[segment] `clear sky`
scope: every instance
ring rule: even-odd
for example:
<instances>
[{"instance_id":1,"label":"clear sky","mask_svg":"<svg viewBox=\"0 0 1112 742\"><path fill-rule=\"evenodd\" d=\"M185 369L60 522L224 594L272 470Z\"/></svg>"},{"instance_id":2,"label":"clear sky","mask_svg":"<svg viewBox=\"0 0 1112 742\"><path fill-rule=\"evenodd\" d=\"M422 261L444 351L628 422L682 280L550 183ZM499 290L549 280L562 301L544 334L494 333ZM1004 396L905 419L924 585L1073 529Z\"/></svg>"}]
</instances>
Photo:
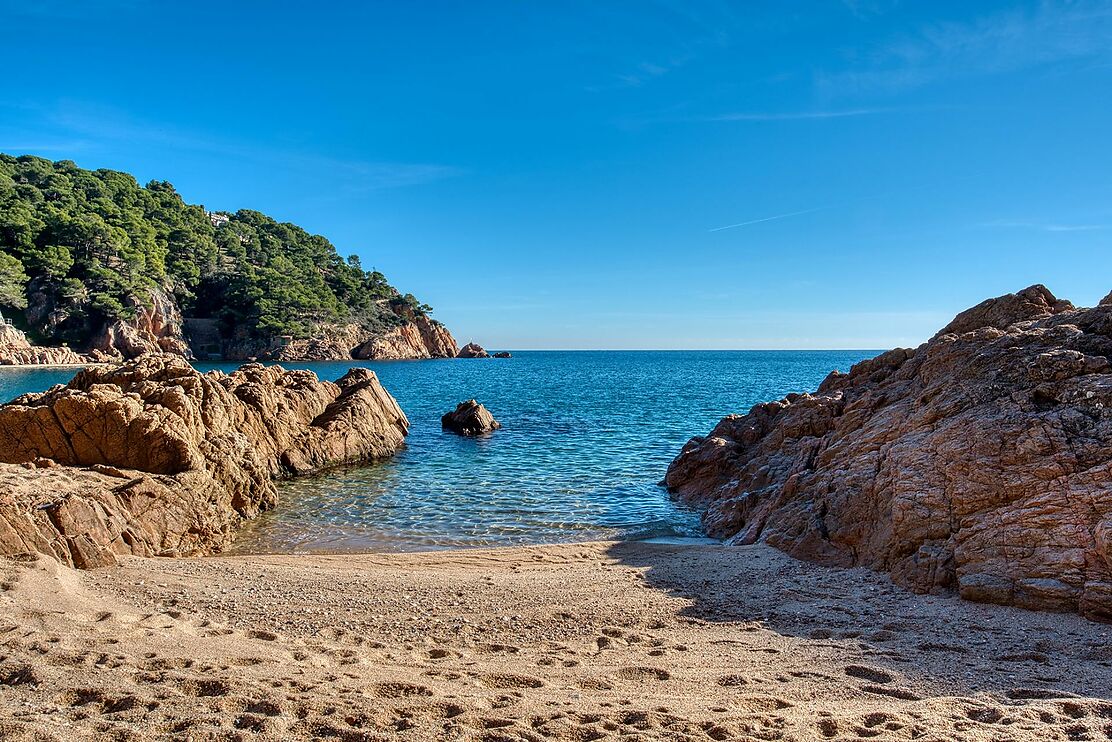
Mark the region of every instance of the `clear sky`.
<instances>
[{"instance_id":1,"label":"clear sky","mask_svg":"<svg viewBox=\"0 0 1112 742\"><path fill-rule=\"evenodd\" d=\"M690 0L615 2L170 2L0 0L8 67L0 91L0 151L64 159L173 182L187 200L215 209L253 208L320 233L430 304L459 339L497 348L878 348L919 343L966 305L1040 281L1078 304L1094 305L1112 285L1112 2L697 2Z\"/></svg>"}]
</instances>

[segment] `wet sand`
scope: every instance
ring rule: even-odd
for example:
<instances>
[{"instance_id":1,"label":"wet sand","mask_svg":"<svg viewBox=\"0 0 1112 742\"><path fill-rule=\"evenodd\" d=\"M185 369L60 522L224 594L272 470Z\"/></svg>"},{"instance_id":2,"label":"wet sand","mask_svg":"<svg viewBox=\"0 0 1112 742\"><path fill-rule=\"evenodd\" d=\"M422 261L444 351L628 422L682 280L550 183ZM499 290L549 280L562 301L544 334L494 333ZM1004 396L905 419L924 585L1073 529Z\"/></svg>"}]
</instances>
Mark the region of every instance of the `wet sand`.
<instances>
[{"instance_id":1,"label":"wet sand","mask_svg":"<svg viewBox=\"0 0 1112 742\"><path fill-rule=\"evenodd\" d=\"M1112 627L1076 617L965 603L949 596L917 596L868 571L831 569L798 562L768 547L597 543L564 546L384 555L243 556L180 560L127 558L117 567L87 572L69 570L46 558L0 561L0 740L275 740L329 738L344 740L589 740L1112 740Z\"/></svg>"}]
</instances>

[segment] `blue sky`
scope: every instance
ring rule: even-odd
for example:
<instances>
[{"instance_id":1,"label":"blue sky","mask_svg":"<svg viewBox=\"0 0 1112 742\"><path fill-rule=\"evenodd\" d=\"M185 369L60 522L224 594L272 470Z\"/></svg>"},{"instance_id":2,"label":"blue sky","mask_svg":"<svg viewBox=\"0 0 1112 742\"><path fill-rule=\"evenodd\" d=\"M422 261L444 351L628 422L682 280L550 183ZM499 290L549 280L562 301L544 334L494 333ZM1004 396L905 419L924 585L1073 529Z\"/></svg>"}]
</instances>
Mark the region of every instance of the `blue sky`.
<instances>
[{"instance_id":1,"label":"blue sky","mask_svg":"<svg viewBox=\"0 0 1112 742\"><path fill-rule=\"evenodd\" d=\"M0 0L9 70L0 89L0 152L36 154L173 182L186 199L216 209L254 208L320 233L430 304L461 340L514 348L879 348L921 343L966 305L1040 281L1075 303L1092 305L1112 288L1112 2L702 2L667 0L629 2L231 3L51 2Z\"/></svg>"}]
</instances>

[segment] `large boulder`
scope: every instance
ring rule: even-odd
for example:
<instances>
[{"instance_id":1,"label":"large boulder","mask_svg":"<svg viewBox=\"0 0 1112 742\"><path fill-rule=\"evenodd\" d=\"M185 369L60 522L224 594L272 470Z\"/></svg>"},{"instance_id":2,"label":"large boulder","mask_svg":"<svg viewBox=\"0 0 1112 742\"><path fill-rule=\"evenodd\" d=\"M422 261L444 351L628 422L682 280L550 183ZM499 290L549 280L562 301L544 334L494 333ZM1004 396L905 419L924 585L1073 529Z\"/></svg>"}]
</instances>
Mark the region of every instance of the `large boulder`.
<instances>
[{"instance_id":1,"label":"large boulder","mask_svg":"<svg viewBox=\"0 0 1112 742\"><path fill-rule=\"evenodd\" d=\"M486 434L501 428L501 425L486 408L475 400L471 399L460 403L455 410L445 413L442 417L442 428L460 435L469 436L474 436Z\"/></svg>"},{"instance_id":2,"label":"large boulder","mask_svg":"<svg viewBox=\"0 0 1112 742\"><path fill-rule=\"evenodd\" d=\"M472 342L462 347L459 351L456 357L459 358L488 358L491 356L483 347L476 343Z\"/></svg>"},{"instance_id":3,"label":"large boulder","mask_svg":"<svg viewBox=\"0 0 1112 742\"><path fill-rule=\"evenodd\" d=\"M795 394L724 419L705 437L693 438L670 465L664 482L679 500L702 507L707 533L740 544L762 541L803 559L839 566L864 566L890 573L895 581L919 591L956 589L965 599L1073 612L1112 621L1112 337L1112 304L1078 310L1040 286L985 302L959 315L944 331L916 349L897 349L858 364L848 374L832 373L814 394Z\"/></svg>"},{"instance_id":4,"label":"large boulder","mask_svg":"<svg viewBox=\"0 0 1112 742\"><path fill-rule=\"evenodd\" d=\"M206 553L224 548L241 522L276 504L274 480L344 464L362 463L391 455L403 444L409 423L394 399L382 388L373 372L355 368L336 383L318 380L312 372L249 364L230 374L197 372L179 355L152 353L115 368L83 369L68 385L18 398L0 409L0 466L0 554L41 550L79 567L111 563L115 554L172 555Z\"/></svg>"}]
</instances>

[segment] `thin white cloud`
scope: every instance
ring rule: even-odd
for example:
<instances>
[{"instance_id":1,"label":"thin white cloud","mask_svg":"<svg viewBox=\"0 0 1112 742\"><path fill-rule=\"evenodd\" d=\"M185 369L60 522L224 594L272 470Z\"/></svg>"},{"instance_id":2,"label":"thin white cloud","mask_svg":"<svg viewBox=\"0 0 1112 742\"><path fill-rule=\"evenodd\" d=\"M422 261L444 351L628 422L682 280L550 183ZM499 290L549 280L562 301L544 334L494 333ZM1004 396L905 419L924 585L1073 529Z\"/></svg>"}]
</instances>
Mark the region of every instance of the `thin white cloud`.
<instances>
[{"instance_id":1,"label":"thin white cloud","mask_svg":"<svg viewBox=\"0 0 1112 742\"><path fill-rule=\"evenodd\" d=\"M708 232L717 232L746 226L798 216L816 212L827 208L828 207L820 207L786 213L765 217L750 220L739 223L722 226L709 229Z\"/></svg>"},{"instance_id":2,"label":"thin white cloud","mask_svg":"<svg viewBox=\"0 0 1112 742\"><path fill-rule=\"evenodd\" d=\"M327 156L294 148L286 148L222 139L154 122L131 118L114 109L66 101L40 111L44 127L54 131L61 137L80 137L81 149L87 150L101 146L140 142L177 151L185 150L208 155L265 164L270 168L281 167L289 169L324 170L345 176L346 190L350 192L367 191L424 184L460 175L463 171L453 166L433 163L359 161L354 159ZM70 152L61 140L56 143L39 148L24 147L24 151Z\"/></svg>"},{"instance_id":3,"label":"thin white cloud","mask_svg":"<svg viewBox=\"0 0 1112 742\"><path fill-rule=\"evenodd\" d=\"M980 224L979 226L989 228L1022 229L1050 232L1077 232L1096 231L1112 229L1112 224L1087 223L1075 224L1004 220L997 220Z\"/></svg>"},{"instance_id":4,"label":"thin white cloud","mask_svg":"<svg viewBox=\"0 0 1112 742\"><path fill-rule=\"evenodd\" d=\"M748 112L728 113L703 117L696 120L711 122L748 121L757 122L765 122L832 119L865 116L896 112L902 109L888 108L860 108L856 109L806 111L800 112Z\"/></svg>"},{"instance_id":5,"label":"thin white cloud","mask_svg":"<svg viewBox=\"0 0 1112 742\"><path fill-rule=\"evenodd\" d=\"M971 22L940 22L924 25L915 31L892 39L872 49L864 50L849 70L819 76L819 88L828 94L858 93L864 91L905 89L947 79L1000 73L1049 65L1081 62L1091 64L1095 61L1112 59L1112 4L1098 0L1083 0L1069 3L1042 2L1031 8L1013 9L983 16Z\"/></svg>"}]
</instances>

